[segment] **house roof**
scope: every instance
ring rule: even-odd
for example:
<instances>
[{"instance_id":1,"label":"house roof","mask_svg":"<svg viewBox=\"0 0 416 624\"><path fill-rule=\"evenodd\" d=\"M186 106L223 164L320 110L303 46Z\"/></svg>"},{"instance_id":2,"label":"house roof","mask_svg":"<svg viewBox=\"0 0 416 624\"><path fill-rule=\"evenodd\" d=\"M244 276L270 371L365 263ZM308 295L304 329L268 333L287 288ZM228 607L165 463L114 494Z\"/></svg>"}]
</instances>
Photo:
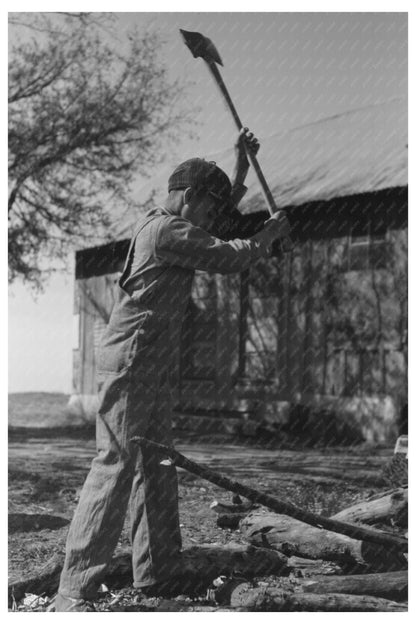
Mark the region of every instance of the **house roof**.
<instances>
[{"instance_id":1,"label":"house roof","mask_svg":"<svg viewBox=\"0 0 416 624\"><path fill-rule=\"evenodd\" d=\"M261 140L261 149L259 153L259 162L278 206L294 206L317 200L323 200L393 187L407 186L407 100L397 97L391 101L345 112L298 127L279 132ZM171 171L177 163L169 163L162 171L139 189L137 195L142 201L154 192L155 202L163 202L166 196L166 181ZM267 208L254 172L250 171L247 181L248 191L239 209L244 213ZM129 210L118 218L113 231L117 238L129 237L139 212ZM221 153L206 155L207 160L213 160L228 173L232 172L234 156L233 148Z\"/></svg>"}]
</instances>

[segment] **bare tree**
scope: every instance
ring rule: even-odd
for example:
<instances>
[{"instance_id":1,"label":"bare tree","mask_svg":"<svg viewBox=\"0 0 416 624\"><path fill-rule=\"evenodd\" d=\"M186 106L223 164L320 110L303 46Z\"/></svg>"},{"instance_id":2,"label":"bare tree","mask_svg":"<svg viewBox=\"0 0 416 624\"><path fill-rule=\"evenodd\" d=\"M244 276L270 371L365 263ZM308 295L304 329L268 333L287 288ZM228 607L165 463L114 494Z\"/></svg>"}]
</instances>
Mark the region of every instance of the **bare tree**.
<instances>
[{"instance_id":1,"label":"bare tree","mask_svg":"<svg viewBox=\"0 0 416 624\"><path fill-rule=\"evenodd\" d=\"M33 14L11 14L9 66L9 281L21 276L26 281L39 285L42 277L40 257L63 258L76 239L105 229L109 222L109 206L126 206L130 200L130 184L138 173L145 174L163 158L162 146L166 146L183 128L187 116L178 107L182 87L168 78L166 66L160 61L159 54L161 43L158 34L150 30L130 33L122 42L113 40L99 14Z\"/></svg>"}]
</instances>

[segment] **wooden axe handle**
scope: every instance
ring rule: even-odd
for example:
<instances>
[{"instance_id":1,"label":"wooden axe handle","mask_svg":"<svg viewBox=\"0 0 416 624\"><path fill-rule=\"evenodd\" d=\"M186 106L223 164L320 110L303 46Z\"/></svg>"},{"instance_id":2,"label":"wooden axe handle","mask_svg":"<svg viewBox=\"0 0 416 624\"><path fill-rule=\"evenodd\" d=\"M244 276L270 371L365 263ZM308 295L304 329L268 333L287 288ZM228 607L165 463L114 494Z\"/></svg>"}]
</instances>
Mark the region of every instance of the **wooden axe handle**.
<instances>
[{"instance_id":1,"label":"wooden axe handle","mask_svg":"<svg viewBox=\"0 0 416 624\"><path fill-rule=\"evenodd\" d=\"M130 440L141 445L148 449L170 458L170 462L217 485L222 488L239 494L251 501L265 506L277 513L286 515L312 526L342 534L358 540L362 540L381 545L397 553L404 553L408 551L408 540L402 536L389 532L374 529L361 525L344 522L316 514L305 509L300 508L289 502L270 495L266 492L259 491L233 480L202 465L192 461L173 448L141 437L134 437Z\"/></svg>"},{"instance_id":2,"label":"wooden axe handle","mask_svg":"<svg viewBox=\"0 0 416 624\"><path fill-rule=\"evenodd\" d=\"M257 176L270 213L272 215L279 210L259 164L255 155L250 153L247 149L247 156ZM241 120L237 112L221 75L215 62L206 61L207 64L229 108L238 129L239 131L243 126ZM280 243L284 252L290 252L293 247L293 243L290 237L286 237L281 239Z\"/></svg>"}]
</instances>

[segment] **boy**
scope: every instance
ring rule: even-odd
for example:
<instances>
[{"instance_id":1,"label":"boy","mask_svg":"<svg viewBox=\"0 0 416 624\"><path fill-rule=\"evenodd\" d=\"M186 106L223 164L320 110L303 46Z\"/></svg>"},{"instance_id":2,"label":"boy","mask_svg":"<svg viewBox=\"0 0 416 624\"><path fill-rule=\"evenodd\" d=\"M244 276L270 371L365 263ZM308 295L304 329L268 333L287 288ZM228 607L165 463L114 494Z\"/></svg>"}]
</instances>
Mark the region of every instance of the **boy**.
<instances>
[{"instance_id":1,"label":"boy","mask_svg":"<svg viewBox=\"0 0 416 624\"><path fill-rule=\"evenodd\" d=\"M130 442L132 436L142 436L168 445L172 443L170 394L168 377L170 360L179 346L181 325L190 295L194 271L198 269L226 274L243 271L259 257L268 255L268 248L274 240L288 235L289 227L285 214L280 211L267 221L263 230L250 239L225 241L215 237L214 233L225 234L236 211L235 206L245 189L242 185L248 170L247 150L257 151L260 145L246 127L240 134L236 147L237 159L233 187L224 172L214 164L198 158L188 160L177 167L168 180L168 199L165 207L152 209L140 221L131 243L123 273L119 281L120 295L112 313L98 356L97 371L100 399L97 421L97 454L83 488L68 535L65 561L55 605L56 611L92 611L88 601L95 597L98 587L118 541L129 504L134 586L146 590L168 584L180 570L181 536L179 526L176 468L160 465L160 458Z\"/></svg>"}]
</instances>

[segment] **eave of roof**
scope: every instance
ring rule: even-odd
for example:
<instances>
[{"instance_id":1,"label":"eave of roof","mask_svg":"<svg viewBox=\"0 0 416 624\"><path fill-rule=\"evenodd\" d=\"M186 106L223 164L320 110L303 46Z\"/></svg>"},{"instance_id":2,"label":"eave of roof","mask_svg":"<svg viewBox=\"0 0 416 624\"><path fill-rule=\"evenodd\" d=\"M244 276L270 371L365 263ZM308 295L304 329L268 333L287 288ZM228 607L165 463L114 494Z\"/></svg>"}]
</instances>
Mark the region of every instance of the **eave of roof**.
<instances>
[{"instance_id":1,"label":"eave of roof","mask_svg":"<svg viewBox=\"0 0 416 624\"><path fill-rule=\"evenodd\" d=\"M277 204L283 206L298 206L310 202L363 193L394 187L406 187L408 182L408 120L407 101L401 97L390 101L353 110L285 131L281 131L261 140L261 149L259 153L259 161ZM167 163L162 171L137 190L137 210L127 210L116 219L111 232L115 239L128 238L142 210L140 206L154 193L154 203L162 203L167 195L166 188L168 176L177 163ZM253 171L250 171L247 181L248 191L239 209L244 213L267 208ZM234 156L233 148L223 152L204 156L209 160L213 160L228 173L232 172Z\"/></svg>"}]
</instances>

